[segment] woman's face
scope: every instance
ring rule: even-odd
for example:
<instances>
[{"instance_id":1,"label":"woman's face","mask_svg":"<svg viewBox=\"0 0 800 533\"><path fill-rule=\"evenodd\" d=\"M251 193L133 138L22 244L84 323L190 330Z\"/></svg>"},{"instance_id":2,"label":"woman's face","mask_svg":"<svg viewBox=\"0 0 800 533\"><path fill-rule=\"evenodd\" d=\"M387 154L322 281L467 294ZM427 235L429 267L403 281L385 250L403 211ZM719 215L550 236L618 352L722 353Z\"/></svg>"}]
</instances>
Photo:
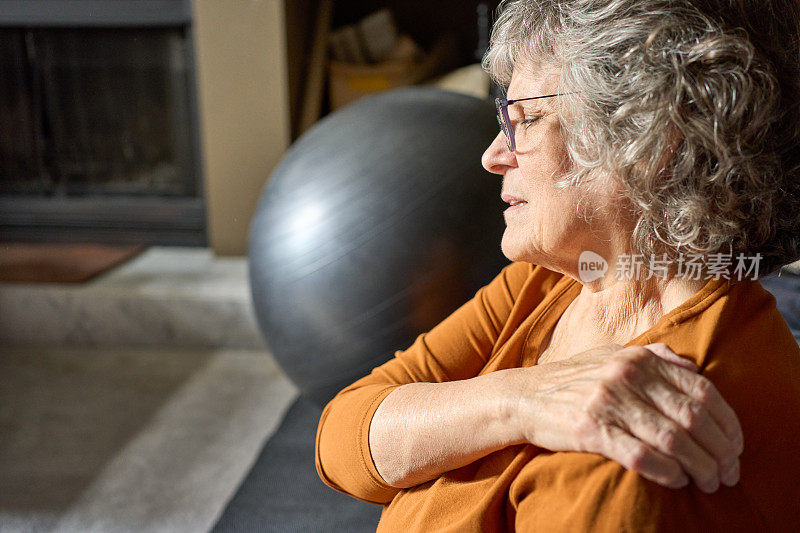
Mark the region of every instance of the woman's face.
<instances>
[{"instance_id":1,"label":"woman's face","mask_svg":"<svg viewBox=\"0 0 800 533\"><path fill-rule=\"evenodd\" d=\"M526 261L565 273L574 272L581 252L587 249L602 254L605 248L597 243L604 238L591 229L577 214L582 187L556 188L555 181L568 171L568 160L564 137L559 118L555 113L558 96L524 101L509 106L509 118L515 131L516 151L510 153L502 130L484 153L482 159L483 166L490 172L503 176L501 197L510 205L504 212L506 227L502 240L502 252L511 261ZM533 68L523 65L515 68L507 95L509 100L559 93L559 68ZM593 197L584 194L582 207L592 209ZM599 222L593 219L593 228Z\"/></svg>"}]
</instances>

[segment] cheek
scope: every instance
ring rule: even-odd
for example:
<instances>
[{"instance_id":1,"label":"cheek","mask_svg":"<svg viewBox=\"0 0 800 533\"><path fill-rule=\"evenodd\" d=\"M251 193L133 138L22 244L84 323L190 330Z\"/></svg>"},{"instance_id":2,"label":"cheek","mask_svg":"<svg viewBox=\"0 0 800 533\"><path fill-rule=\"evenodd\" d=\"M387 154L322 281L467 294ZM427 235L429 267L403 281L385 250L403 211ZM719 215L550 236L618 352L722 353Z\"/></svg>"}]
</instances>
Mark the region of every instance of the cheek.
<instances>
[{"instance_id":1,"label":"cheek","mask_svg":"<svg viewBox=\"0 0 800 533\"><path fill-rule=\"evenodd\" d=\"M544 179L531 183L531 187L528 193L529 202L513 221L513 238L528 239L544 244L556 245L566 240L577 238L583 230L583 222L579 215L579 208L580 196L574 188L556 188L553 178L548 175L548 179Z\"/></svg>"},{"instance_id":2,"label":"cheek","mask_svg":"<svg viewBox=\"0 0 800 533\"><path fill-rule=\"evenodd\" d=\"M542 147L546 156L546 160L545 164L551 172L555 174L559 177L566 173L569 169L569 160L564 131L561 126L560 122L554 122L549 125L547 135L543 140Z\"/></svg>"},{"instance_id":3,"label":"cheek","mask_svg":"<svg viewBox=\"0 0 800 533\"><path fill-rule=\"evenodd\" d=\"M555 187L556 182L568 172L570 166L567 150L565 145L557 134L553 133L543 137L533 150L517 159L524 180L533 191L542 194L550 191L562 190Z\"/></svg>"}]
</instances>

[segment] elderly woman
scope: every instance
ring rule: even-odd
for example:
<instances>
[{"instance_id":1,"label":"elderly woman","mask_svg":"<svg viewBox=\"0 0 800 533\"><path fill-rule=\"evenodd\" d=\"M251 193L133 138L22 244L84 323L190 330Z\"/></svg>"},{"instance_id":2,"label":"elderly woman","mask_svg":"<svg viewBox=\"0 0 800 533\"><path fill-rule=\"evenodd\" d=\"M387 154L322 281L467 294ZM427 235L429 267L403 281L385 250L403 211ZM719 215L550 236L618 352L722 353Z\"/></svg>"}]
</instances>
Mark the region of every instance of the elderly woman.
<instances>
[{"instance_id":1,"label":"elderly woman","mask_svg":"<svg viewBox=\"0 0 800 533\"><path fill-rule=\"evenodd\" d=\"M513 262L463 306L384 365L340 392L324 409L317 433L317 469L325 483L356 498L385 505L378 531L521 531L758 530L791 530L800 522L800 351L769 294L753 279L798 258L800 198L800 6L791 0L518 0L503 2L484 65L508 91L497 103L502 130L483 156L484 167L502 177L502 199L509 203L501 250Z\"/></svg>"}]
</instances>

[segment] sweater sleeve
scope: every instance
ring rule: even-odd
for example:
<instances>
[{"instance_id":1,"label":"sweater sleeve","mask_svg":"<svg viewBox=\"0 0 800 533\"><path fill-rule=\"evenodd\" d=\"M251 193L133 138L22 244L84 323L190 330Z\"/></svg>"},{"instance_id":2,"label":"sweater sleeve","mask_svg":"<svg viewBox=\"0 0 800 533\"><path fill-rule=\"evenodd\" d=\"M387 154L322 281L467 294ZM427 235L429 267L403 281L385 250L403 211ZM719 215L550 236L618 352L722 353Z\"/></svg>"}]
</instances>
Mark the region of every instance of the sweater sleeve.
<instances>
[{"instance_id":1,"label":"sweater sleeve","mask_svg":"<svg viewBox=\"0 0 800 533\"><path fill-rule=\"evenodd\" d=\"M373 462L369 447L369 429L371 420L380 403L392 390L405 384L416 382L441 382L466 379L477 376L486 363L521 291L533 268L530 263L511 263L489 284L480 289L472 299L459 308L429 332L419 335L409 349L396 352L394 358L341 391L327 404L322 413L316 434L315 461L319 476L330 487L363 501L382 504L388 503L400 490L389 485L382 479Z\"/></svg>"}]
</instances>

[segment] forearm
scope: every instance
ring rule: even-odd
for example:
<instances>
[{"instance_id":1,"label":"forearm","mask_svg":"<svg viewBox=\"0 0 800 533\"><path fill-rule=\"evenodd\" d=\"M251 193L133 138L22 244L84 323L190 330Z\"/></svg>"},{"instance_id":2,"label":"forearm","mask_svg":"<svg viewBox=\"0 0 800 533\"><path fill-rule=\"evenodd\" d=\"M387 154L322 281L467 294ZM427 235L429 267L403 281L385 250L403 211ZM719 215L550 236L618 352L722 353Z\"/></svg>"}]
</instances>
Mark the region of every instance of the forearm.
<instances>
[{"instance_id":1,"label":"forearm","mask_svg":"<svg viewBox=\"0 0 800 533\"><path fill-rule=\"evenodd\" d=\"M524 442L512 419L516 402L514 396L515 368L464 380L440 383L411 383L395 389L384 399L373 416L369 431L369 447L376 468L386 482L395 487L404 488L421 484L446 472L468 464L488 454L513 444Z\"/></svg>"}]
</instances>

